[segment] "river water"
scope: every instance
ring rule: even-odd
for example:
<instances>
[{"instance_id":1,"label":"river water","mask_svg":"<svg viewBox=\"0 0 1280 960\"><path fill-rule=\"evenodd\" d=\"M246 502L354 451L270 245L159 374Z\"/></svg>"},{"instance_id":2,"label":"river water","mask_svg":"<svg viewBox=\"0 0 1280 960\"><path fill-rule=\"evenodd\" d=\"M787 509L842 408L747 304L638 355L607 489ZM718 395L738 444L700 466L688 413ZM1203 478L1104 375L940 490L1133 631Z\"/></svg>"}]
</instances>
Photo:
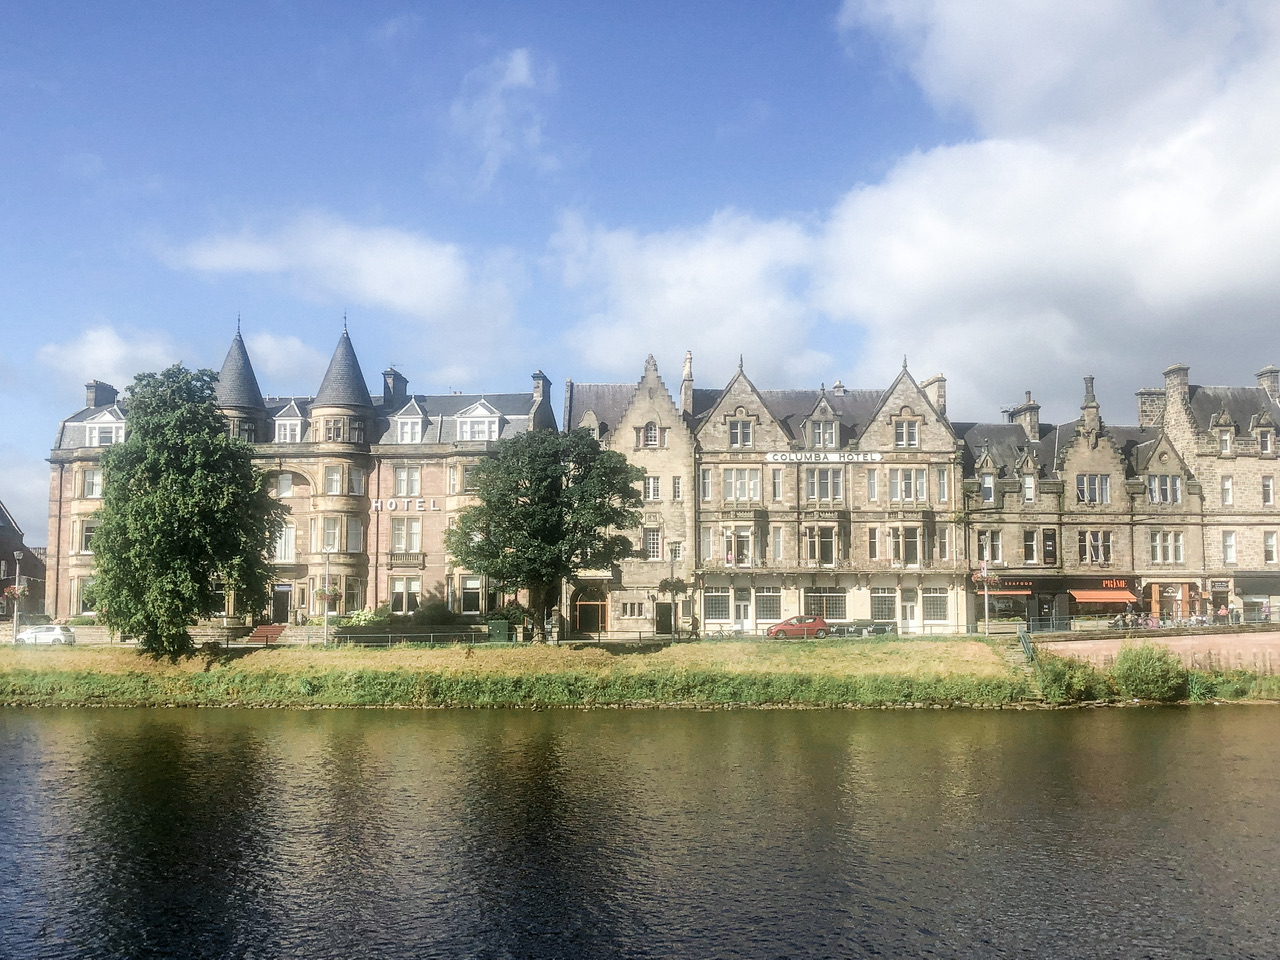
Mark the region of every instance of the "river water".
<instances>
[{"instance_id":1,"label":"river water","mask_svg":"<svg viewBox=\"0 0 1280 960\"><path fill-rule=\"evenodd\" d=\"M883 711L288 711L0 709L0 958L340 958L1277 957L1280 945L1280 712L1266 706L1045 712Z\"/></svg>"}]
</instances>

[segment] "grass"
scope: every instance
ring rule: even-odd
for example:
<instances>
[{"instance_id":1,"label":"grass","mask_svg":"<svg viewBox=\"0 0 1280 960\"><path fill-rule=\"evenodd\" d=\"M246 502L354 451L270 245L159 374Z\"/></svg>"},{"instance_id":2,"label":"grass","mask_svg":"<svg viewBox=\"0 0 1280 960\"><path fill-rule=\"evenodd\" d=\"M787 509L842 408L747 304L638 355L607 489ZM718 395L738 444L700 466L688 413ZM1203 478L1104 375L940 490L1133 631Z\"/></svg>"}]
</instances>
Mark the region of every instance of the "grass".
<instances>
[{"instance_id":1,"label":"grass","mask_svg":"<svg viewBox=\"0 0 1280 960\"><path fill-rule=\"evenodd\" d=\"M334 648L285 648L173 659L145 657L125 647L0 648L0 704L52 704L356 706L373 705L436 706L704 705L876 706L909 703L1013 703L1035 695L1030 681L995 645L969 639L869 640L842 639L816 643L750 641L682 644L644 654L560 647Z\"/></svg>"}]
</instances>

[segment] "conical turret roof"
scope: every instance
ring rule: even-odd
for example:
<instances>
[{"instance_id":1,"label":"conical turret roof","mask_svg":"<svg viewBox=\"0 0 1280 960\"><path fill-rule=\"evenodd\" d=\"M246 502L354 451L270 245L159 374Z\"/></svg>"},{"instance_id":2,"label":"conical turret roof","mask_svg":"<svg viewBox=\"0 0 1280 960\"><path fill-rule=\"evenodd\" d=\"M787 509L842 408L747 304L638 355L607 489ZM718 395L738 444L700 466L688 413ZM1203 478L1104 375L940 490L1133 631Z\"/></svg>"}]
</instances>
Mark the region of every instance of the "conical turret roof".
<instances>
[{"instance_id":1,"label":"conical turret roof","mask_svg":"<svg viewBox=\"0 0 1280 960\"><path fill-rule=\"evenodd\" d=\"M314 402L314 406L340 406L372 408L372 403L363 374L345 326Z\"/></svg>"},{"instance_id":2,"label":"conical turret roof","mask_svg":"<svg viewBox=\"0 0 1280 960\"><path fill-rule=\"evenodd\" d=\"M238 329L221 369L215 392L219 405L223 407L265 409L265 404L244 343Z\"/></svg>"}]
</instances>

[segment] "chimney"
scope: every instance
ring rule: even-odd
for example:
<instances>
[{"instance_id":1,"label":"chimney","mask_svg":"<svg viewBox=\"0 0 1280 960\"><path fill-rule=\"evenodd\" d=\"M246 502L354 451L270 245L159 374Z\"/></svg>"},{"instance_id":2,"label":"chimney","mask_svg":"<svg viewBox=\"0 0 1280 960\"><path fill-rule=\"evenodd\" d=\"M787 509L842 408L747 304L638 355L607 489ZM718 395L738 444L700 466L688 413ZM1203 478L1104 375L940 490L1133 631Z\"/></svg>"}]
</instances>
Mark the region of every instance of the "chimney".
<instances>
[{"instance_id":1,"label":"chimney","mask_svg":"<svg viewBox=\"0 0 1280 960\"><path fill-rule=\"evenodd\" d=\"M1166 391L1161 388L1141 388L1136 394L1138 401L1138 427L1155 426L1159 421L1164 409Z\"/></svg>"},{"instance_id":2,"label":"chimney","mask_svg":"<svg viewBox=\"0 0 1280 960\"><path fill-rule=\"evenodd\" d=\"M547 389L550 385L550 380L540 369L532 373L533 387L532 392L535 407L545 401Z\"/></svg>"},{"instance_id":3,"label":"chimney","mask_svg":"<svg viewBox=\"0 0 1280 960\"><path fill-rule=\"evenodd\" d=\"M94 380L86 383L86 407L97 407L110 405L116 401L118 394L117 390L112 385Z\"/></svg>"},{"instance_id":4,"label":"chimney","mask_svg":"<svg viewBox=\"0 0 1280 960\"><path fill-rule=\"evenodd\" d=\"M1259 371L1256 375L1259 386L1263 388L1272 401L1280 400L1280 370L1271 364Z\"/></svg>"},{"instance_id":5,"label":"chimney","mask_svg":"<svg viewBox=\"0 0 1280 960\"><path fill-rule=\"evenodd\" d=\"M1023 428L1028 440L1034 442L1039 440L1039 416L1040 406L1033 401L1031 391L1026 391L1024 404L1014 408L1008 414L1010 422L1019 424Z\"/></svg>"},{"instance_id":6,"label":"chimney","mask_svg":"<svg viewBox=\"0 0 1280 960\"><path fill-rule=\"evenodd\" d=\"M1189 392L1189 366L1185 364L1173 364L1164 371L1166 397L1170 400L1180 399L1185 400Z\"/></svg>"},{"instance_id":7,"label":"chimney","mask_svg":"<svg viewBox=\"0 0 1280 960\"><path fill-rule=\"evenodd\" d=\"M407 379L394 368L389 367L383 374L383 406L398 408L407 398Z\"/></svg>"},{"instance_id":8,"label":"chimney","mask_svg":"<svg viewBox=\"0 0 1280 960\"><path fill-rule=\"evenodd\" d=\"M926 396L941 416L946 416L947 399L946 394L946 378L940 374L927 379L920 385Z\"/></svg>"},{"instance_id":9,"label":"chimney","mask_svg":"<svg viewBox=\"0 0 1280 960\"><path fill-rule=\"evenodd\" d=\"M694 381L693 376L693 360L691 351L687 351L684 358L681 391L681 408L683 413L691 415L693 411Z\"/></svg>"},{"instance_id":10,"label":"chimney","mask_svg":"<svg viewBox=\"0 0 1280 960\"><path fill-rule=\"evenodd\" d=\"M1101 421L1098 403L1094 391L1094 376L1084 376L1085 397L1081 407L1082 413L1082 429L1088 433L1096 435L1101 427Z\"/></svg>"}]
</instances>

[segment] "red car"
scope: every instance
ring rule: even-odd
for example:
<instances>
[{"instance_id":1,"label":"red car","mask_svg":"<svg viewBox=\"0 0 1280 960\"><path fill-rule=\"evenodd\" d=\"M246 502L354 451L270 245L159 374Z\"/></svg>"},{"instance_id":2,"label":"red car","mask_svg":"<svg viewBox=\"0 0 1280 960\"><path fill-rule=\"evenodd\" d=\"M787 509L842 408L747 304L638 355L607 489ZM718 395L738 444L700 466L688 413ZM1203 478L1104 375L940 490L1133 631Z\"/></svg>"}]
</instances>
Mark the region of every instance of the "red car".
<instances>
[{"instance_id":1,"label":"red car","mask_svg":"<svg viewBox=\"0 0 1280 960\"><path fill-rule=\"evenodd\" d=\"M826 637L830 631L828 624L823 618L814 616L796 616L765 629L766 636L771 638L792 637L806 638L811 637L822 639Z\"/></svg>"}]
</instances>

